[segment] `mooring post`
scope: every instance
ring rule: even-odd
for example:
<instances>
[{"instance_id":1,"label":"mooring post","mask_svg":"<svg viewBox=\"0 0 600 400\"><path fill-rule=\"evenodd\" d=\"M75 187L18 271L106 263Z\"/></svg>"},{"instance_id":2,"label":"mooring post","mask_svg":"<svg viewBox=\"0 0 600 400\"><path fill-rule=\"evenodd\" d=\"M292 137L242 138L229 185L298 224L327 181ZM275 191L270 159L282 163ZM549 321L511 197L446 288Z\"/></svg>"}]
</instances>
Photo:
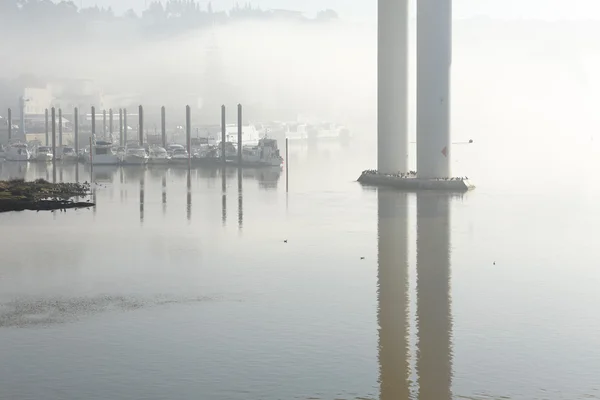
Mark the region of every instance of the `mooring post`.
<instances>
[{"instance_id":1,"label":"mooring post","mask_svg":"<svg viewBox=\"0 0 600 400\"><path fill-rule=\"evenodd\" d=\"M161 130L162 144L163 148L166 148L166 111L165 106L161 106Z\"/></svg>"},{"instance_id":2,"label":"mooring post","mask_svg":"<svg viewBox=\"0 0 600 400\"><path fill-rule=\"evenodd\" d=\"M74 109L74 142L75 152L78 157L79 157L79 136L78 138L79 132L79 116L78 109L76 106Z\"/></svg>"},{"instance_id":3,"label":"mooring post","mask_svg":"<svg viewBox=\"0 0 600 400\"><path fill-rule=\"evenodd\" d=\"M123 146L126 146L127 142L128 131L127 116L127 110L126 107L123 111L123 121L124 127L123 125L124 130L123 137Z\"/></svg>"},{"instance_id":4,"label":"mooring post","mask_svg":"<svg viewBox=\"0 0 600 400\"><path fill-rule=\"evenodd\" d=\"M237 134L237 142L238 146L237 150L238 166L242 167L242 105L238 103L238 118L237 125L238 123L237 129L238 127Z\"/></svg>"},{"instance_id":5,"label":"mooring post","mask_svg":"<svg viewBox=\"0 0 600 400\"><path fill-rule=\"evenodd\" d=\"M223 165L225 165L226 161L226 110L225 105L222 105L221 108L221 156Z\"/></svg>"},{"instance_id":6,"label":"mooring post","mask_svg":"<svg viewBox=\"0 0 600 400\"><path fill-rule=\"evenodd\" d=\"M189 105L187 105L186 108L186 143L188 154L188 167L190 166L191 162L191 109Z\"/></svg>"},{"instance_id":7,"label":"mooring post","mask_svg":"<svg viewBox=\"0 0 600 400\"><path fill-rule=\"evenodd\" d=\"M93 105L91 108L91 119L92 133L92 137L94 136L96 132L95 121L95 108Z\"/></svg>"},{"instance_id":8,"label":"mooring post","mask_svg":"<svg viewBox=\"0 0 600 400\"><path fill-rule=\"evenodd\" d=\"M123 146L123 110L121 109L119 109L119 145L122 146Z\"/></svg>"},{"instance_id":9,"label":"mooring post","mask_svg":"<svg viewBox=\"0 0 600 400\"><path fill-rule=\"evenodd\" d=\"M138 131L139 137L139 145L142 146L144 145L144 123L143 106L139 104L139 112L138 110L139 116L139 128L138 126L139 133Z\"/></svg>"},{"instance_id":10,"label":"mooring post","mask_svg":"<svg viewBox=\"0 0 600 400\"><path fill-rule=\"evenodd\" d=\"M109 110L109 133L111 137L111 141L112 140L113 130L113 112L112 108L110 109Z\"/></svg>"},{"instance_id":11,"label":"mooring post","mask_svg":"<svg viewBox=\"0 0 600 400\"><path fill-rule=\"evenodd\" d=\"M288 147L289 149L288 142L288 138L286 138L285 145L285 155L286 175L286 192L288 192L289 188L289 154Z\"/></svg>"},{"instance_id":12,"label":"mooring post","mask_svg":"<svg viewBox=\"0 0 600 400\"><path fill-rule=\"evenodd\" d=\"M89 140L90 150L90 157L90 185L93 185L93 155L94 151L93 146L93 139L91 136Z\"/></svg>"},{"instance_id":13,"label":"mooring post","mask_svg":"<svg viewBox=\"0 0 600 400\"><path fill-rule=\"evenodd\" d=\"M52 107L51 112L51 122L52 128L51 126L52 134L52 145L53 165L53 170L56 162L56 118L55 109L56 108Z\"/></svg>"},{"instance_id":14,"label":"mooring post","mask_svg":"<svg viewBox=\"0 0 600 400\"><path fill-rule=\"evenodd\" d=\"M59 124L58 122L59 138L59 142L58 140L59 145L59 149L62 149L63 143L63 137L62 118L62 110L60 107L58 110L58 116ZM62 152L60 155L62 156Z\"/></svg>"},{"instance_id":15,"label":"mooring post","mask_svg":"<svg viewBox=\"0 0 600 400\"><path fill-rule=\"evenodd\" d=\"M103 111L103 126L102 130L103 132L103 136L106 140L106 130L107 116L105 108Z\"/></svg>"},{"instance_id":16,"label":"mooring post","mask_svg":"<svg viewBox=\"0 0 600 400\"><path fill-rule=\"evenodd\" d=\"M49 146L49 115L47 107L45 110L45 146Z\"/></svg>"},{"instance_id":17,"label":"mooring post","mask_svg":"<svg viewBox=\"0 0 600 400\"><path fill-rule=\"evenodd\" d=\"M10 142L12 138L12 113L11 108L8 108L8 141Z\"/></svg>"}]
</instances>

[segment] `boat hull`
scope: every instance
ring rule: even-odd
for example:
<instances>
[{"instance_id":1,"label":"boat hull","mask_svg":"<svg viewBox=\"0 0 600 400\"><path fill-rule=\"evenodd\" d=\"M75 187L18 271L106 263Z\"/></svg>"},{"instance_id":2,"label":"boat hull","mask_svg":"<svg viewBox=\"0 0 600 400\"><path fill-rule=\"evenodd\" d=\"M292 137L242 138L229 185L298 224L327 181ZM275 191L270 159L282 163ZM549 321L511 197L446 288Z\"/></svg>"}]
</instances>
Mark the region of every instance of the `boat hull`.
<instances>
[{"instance_id":1,"label":"boat hull","mask_svg":"<svg viewBox=\"0 0 600 400\"><path fill-rule=\"evenodd\" d=\"M148 163L152 165L167 165L170 163L170 159L168 158L156 158L150 157Z\"/></svg>"},{"instance_id":2,"label":"boat hull","mask_svg":"<svg viewBox=\"0 0 600 400\"><path fill-rule=\"evenodd\" d=\"M116 165L120 163L120 162L119 158L115 155L95 155L91 161L88 157L87 162L92 164L93 165Z\"/></svg>"},{"instance_id":3,"label":"boat hull","mask_svg":"<svg viewBox=\"0 0 600 400\"><path fill-rule=\"evenodd\" d=\"M52 162L53 158L52 154L38 154L34 157L34 161L39 162Z\"/></svg>"},{"instance_id":4,"label":"boat hull","mask_svg":"<svg viewBox=\"0 0 600 400\"><path fill-rule=\"evenodd\" d=\"M133 155L129 155L125 157L124 158L122 164L127 165L146 165L148 162L148 157L142 157Z\"/></svg>"}]
</instances>

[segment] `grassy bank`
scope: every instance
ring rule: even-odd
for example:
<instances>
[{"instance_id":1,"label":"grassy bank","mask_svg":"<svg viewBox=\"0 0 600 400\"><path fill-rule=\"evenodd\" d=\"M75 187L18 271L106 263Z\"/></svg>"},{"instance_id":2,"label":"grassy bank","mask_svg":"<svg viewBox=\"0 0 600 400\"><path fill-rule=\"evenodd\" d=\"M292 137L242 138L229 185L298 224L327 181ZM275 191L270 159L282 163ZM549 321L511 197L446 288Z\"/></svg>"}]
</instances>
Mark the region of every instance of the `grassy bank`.
<instances>
[{"instance_id":1,"label":"grassy bank","mask_svg":"<svg viewBox=\"0 0 600 400\"><path fill-rule=\"evenodd\" d=\"M52 210L72 208L83 208L93 206L93 203L83 201L73 201L72 199L76 197L83 197L89 195L90 189L88 184L68 183L51 183L41 179L28 182L21 179L16 179L7 181L0 181L0 212L30 210Z\"/></svg>"}]
</instances>

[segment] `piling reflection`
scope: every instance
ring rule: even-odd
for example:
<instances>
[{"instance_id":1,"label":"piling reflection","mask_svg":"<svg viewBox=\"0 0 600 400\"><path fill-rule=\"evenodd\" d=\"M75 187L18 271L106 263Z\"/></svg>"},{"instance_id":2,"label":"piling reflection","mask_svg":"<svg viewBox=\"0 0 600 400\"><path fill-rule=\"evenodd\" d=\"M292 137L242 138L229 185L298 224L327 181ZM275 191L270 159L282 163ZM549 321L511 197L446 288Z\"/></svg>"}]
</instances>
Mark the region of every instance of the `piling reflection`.
<instances>
[{"instance_id":1,"label":"piling reflection","mask_svg":"<svg viewBox=\"0 0 600 400\"><path fill-rule=\"evenodd\" d=\"M140 219L140 223L143 224L144 218L144 206L145 184L145 176L144 171L143 169L139 179L139 203Z\"/></svg>"},{"instance_id":2,"label":"piling reflection","mask_svg":"<svg viewBox=\"0 0 600 400\"><path fill-rule=\"evenodd\" d=\"M189 221L191 220L192 206L192 200L191 179L191 169L188 168L187 173L187 208L186 206L187 212L187 220Z\"/></svg>"},{"instance_id":3,"label":"piling reflection","mask_svg":"<svg viewBox=\"0 0 600 400\"><path fill-rule=\"evenodd\" d=\"M167 214L166 213L167 203L167 183L166 172L162 179L162 207L163 215Z\"/></svg>"},{"instance_id":4,"label":"piling reflection","mask_svg":"<svg viewBox=\"0 0 600 400\"><path fill-rule=\"evenodd\" d=\"M447 194L429 193L418 193L417 198L417 310L418 338L416 366L419 386L419 400L449 400L453 397L451 393L452 373L452 347L451 340L452 324L450 290L450 215L449 208L450 198Z\"/></svg>"},{"instance_id":5,"label":"piling reflection","mask_svg":"<svg viewBox=\"0 0 600 400\"><path fill-rule=\"evenodd\" d=\"M383 400L401 400L410 398L409 371L408 356L409 348L408 333L409 329L408 310L408 194L383 190L378 190L378 307L379 341L378 345L380 397Z\"/></svg>"},{"instance_id":6,"label":"piling reflection","mask_svg":"<svg viewBox=\"0 0 600 400\"><path fill-rule=\"evenodd\" d=\"M221 172L221 179L222 201L222 223L224 227L226 225L227 215L227 210L226 189L227 191L226 182L226 177L227 169L222 167Z\"/></svg>"},{"instance_id":7,"label":"piling reflection","mask_svg":"<svg viewBox=\"0 0 600 400\"><path fill-rule=\"evenodd\" d=\"M243 202L242 185L243 187L242 181L243 177L242 176L242 169L238 167L238 175L237 179L238 185L238 229L241 233L242 230L243 224Z\"/></svg>"}]
</instances>

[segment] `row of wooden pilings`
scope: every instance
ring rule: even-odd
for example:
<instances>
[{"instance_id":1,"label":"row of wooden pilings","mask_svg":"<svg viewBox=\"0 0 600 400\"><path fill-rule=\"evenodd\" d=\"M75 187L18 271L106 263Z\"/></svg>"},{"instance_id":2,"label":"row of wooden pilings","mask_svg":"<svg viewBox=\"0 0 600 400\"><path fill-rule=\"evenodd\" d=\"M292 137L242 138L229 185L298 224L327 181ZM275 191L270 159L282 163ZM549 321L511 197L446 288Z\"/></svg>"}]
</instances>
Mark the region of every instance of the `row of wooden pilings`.
<instances>
[{"instance_id":1,"label":"row of wooden pilings","mask_svg":"<svg viewBox=\"0 0 600 400\"><path fill-rule=\"evenodd\" d=\"M49 124L51 126L51 145L54 164L56 161L56 126L57 110L58 112L58 145L61 149L63 145L63 127L62 108L45 109L45 146L50 146L50 137ZM242 166L242 104L237 104L237 157L238 165ZM222 104L221 109L221 157L225 164L227 139L226 122L226 107ZM119 109L119 131L120 145L125 146L127 142L127 108ZM192 154L191 141L191 107L186 105L186 146L190 163ZM79 109L75 107L73 113L73 123L74 149L77 155L79 151ZM141 104L138 108L139 127L138 132L138 138L140 146L144 146L144 109ZM166 114L165 107L161 106L161 136L162 146L166 148ZM96 134L96 108L91 106L91 131L90 146ZM8 141L12 141L12 110L8 108ZM285 152L286 192L288 189L288 142L286 138ZM113 110L109 108L109 133L113 135ZM103 133L106 137L106 126L107 112L103 109ZM24 133L24 127L20 128ZM50 113L51 125L49 120Z\"/></svg>"},{"instance_id":2,"label":"row of wooden pilings","mask_svg":"<svg viewBox=\"0 0 600 400\"><path fill-rule=\"evenodd\" d=\"M46 146L52 146L52 150L54 157L56 154L56 146L63 147L63 124L62 109L53 107L49 110L45 109L45 142ZM127 109L119 109L119 131L120 145L125 146L128 140ZM242 105L238 103L237 110L238 111L237 120L238 162L241 163L242 155ZM225 160L226 130L226 109L224 105L221 108L221 155ZM77 107L73 110L74 144L75 151L79 152L79 111ZM191 156L191 109L189 105L186 108L186 142L188 154ZM138 111L139 124L138 135L139 145L144 146L144 107L140 105ZM161 109L161 138L162 146L166 147L167 143L166 136L166 113L164 105ZM91 108L91 134L95 139L96 131L96 110L93 105ZM10 108L8 110L8 140L12 141L12 112ZM112 109L108 110L109 124L109 134L113 135L113 122L114 118ZM106 136L107 121L107 112L103 109L103 135ZM56 141L56 136L57 116L58 118L58 144Z\"/></svg>"}]
</instances>

